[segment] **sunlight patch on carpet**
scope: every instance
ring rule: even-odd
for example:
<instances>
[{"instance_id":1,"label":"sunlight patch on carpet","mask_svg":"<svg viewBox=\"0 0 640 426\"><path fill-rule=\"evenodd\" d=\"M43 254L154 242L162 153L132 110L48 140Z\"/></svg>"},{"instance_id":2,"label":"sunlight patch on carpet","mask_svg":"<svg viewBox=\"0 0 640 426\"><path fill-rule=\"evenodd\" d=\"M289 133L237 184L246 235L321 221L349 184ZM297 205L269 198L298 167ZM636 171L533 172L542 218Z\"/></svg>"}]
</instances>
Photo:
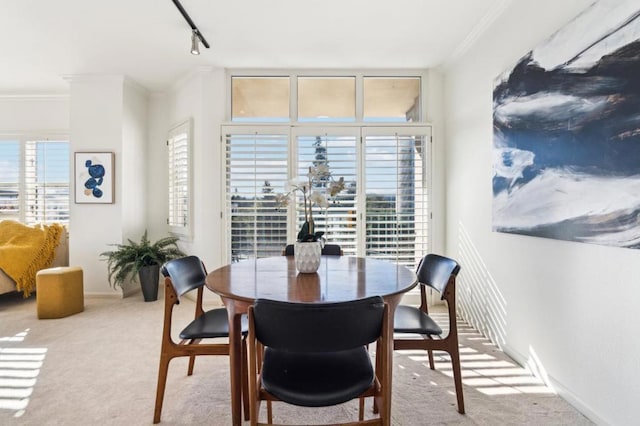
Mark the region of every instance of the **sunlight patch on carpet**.
<instances>
[{"instance_id":1,"label":"sunlight patch on carpet","mask_svg":"<svg viewBox=\"0 0 640 426\"><path fill-rule=\"evenodd\" d=\"M37 381L38 376L47 352L47 348L24 348L0 346L0 410L9 410L14 411L14 417L21 417L25 412ZM30 329L9 337L0 337L0 344L24 342Z\"/></svg>"}]
</instances>

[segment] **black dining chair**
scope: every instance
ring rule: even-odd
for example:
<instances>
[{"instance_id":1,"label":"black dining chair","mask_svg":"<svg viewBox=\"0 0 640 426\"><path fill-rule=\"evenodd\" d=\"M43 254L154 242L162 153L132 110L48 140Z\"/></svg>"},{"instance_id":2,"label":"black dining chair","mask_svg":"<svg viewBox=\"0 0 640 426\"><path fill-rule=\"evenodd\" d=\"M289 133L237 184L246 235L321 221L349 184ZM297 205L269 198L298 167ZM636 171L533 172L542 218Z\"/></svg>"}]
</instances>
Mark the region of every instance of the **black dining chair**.
<instances>
[{"instance_id":1,"label":"black dining chair","mask_svg":"<svg viewBox=\"0 0 640 426\"><path fill-rule=\"evenodd\" d=\"M267 401L267 424L273 423L271 401L279 401L305 407L325 407L339 404L359 398L359 421L347 424L382 424L382 418L364 420L364 397L379 397L378 404L388 404L383 398L382 383L387 383L386 378L378 377L371 361L366 345L377 341L381 348L389 342L390 332L387 319L388 307L380 296L358 300L335 303L313 304L293 303L259 299L249 309L249 379L250 419L251 425L264 425L258 421L261 400ZM384 349L376 352L382 367L388 366Z\"/></svg>"},{"instance_id":2,"label":"black dining chair","mask_svg":"<svg viewBox=\"0 0 640 426\"><path fill-rule=\"evenodd\" d=\"M218 308L204 312L202 305L203 290L207 273L202 261L197 256L189 256L168 261L163 265L161 270L164 277L165 291L164 321L154 417L154 423L160 422L169 364L173 358L189 356L189 362L187 375L192 375L196 356L203 355L229 355L229 342L201 344L202 339L229 338L228 316L225 308ZM172 337L172 317L174 306L180 303L179 298L185 294L196 289L195 318L179 334L180 341L176 343ZM248 322L245 315L241 320L243 336L243 364L246 365L246 335L248 331ZM246 367L242 370L243 380L243 390L245 396L248 388ZM245 406L245 417L248 416L248 402Z\"/></svg>"},{"instance_id":3,"label":"black dining chair","mask_svg":"<svg viewBox=\"0 0 640 426\"><path fill-rule=\"evenodd\" d=\"M334 244L325 244L321 252L322 255L328 255L343 256L343 251L340 245ZM290 244L286 245L281 255L288 256L294 256L294 244Z\"/></svg>"},{"instance_id":4,"label":"black dining chair","mask_svg":"<svg viewBox=\"0 0 640 426\"><path fill-rule=\"evenodd\" d=\"M394 333L420 334L423 339L414 339L394 338L394 350L424 350L428 351L429 365L432 370L435 368L432 350L440 350L449 353L451 359L459 413L464 414L464 405L456 317L455 293L456 279L461 267L455 260L435 254L428 254L421 260L416 273L420 284L421 302L419 307L400 305L396 308L394 319ZM441 299L445 301L448 308L449 331L446 337L441 338L443 331L437 323L428 314L426 291L427 287L435 290L440 293Z\"/></svg>"}]
</instances>

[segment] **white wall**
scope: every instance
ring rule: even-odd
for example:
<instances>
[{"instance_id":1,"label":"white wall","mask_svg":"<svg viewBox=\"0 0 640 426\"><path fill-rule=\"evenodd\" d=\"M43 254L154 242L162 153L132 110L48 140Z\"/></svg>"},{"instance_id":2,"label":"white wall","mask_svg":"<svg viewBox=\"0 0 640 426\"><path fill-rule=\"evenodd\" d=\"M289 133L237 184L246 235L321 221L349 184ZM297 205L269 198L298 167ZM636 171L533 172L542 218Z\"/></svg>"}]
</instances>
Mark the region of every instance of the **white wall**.
<instances>
[{"instance_id":1,"label":"white wall","mask_svg":"<svg viewBox=\"0 0 640 426\"><path fill-rule=\"evenodd\" d=\"M194 176L193 183L193 226L191 239L182 238L179 245L185 252L199 256L205 263L208 269L212 270L222 265L222 255L223 243L221 231L220 158L221 149L219 129L220 123L224 121L225 75L223 69L202 68L196 70L176 83L170 92L164 95L155 95L151 97L150 111L154 114L150 121L150 144L149 155L151 159L149 173L154 184L150 185L148 201L150 206L149 219L154 235L166 235L168 230L166 223L168 211L167 187L168 181L166 148L160 149L160 144L164 147L168 132L171 127L189 118L193 120L193 141L192 164Z\"/></svg>"},{"instance_id":2,"label":"white wall","mask_svg":"<svg viewBox=\"0 0 640 426\"><path fill-rule=\"evenodd\" d=\"M0 134L5 135L15 133L26 133L31 135L45 133L67 134L69 127L69 95L53 95L51 96L0 96Z\"/></svg>"},{"instance_id":3,"label":"white wall","mask_svg":"<svg viewBox=\"0 0 640 426\"><path fill-rule=\"evenodd\" d=\"M534 2L507 2L505 11L470 49L445 69L447 223L446 230L447 254L460 260L462 268L459 284L460 299L466 300L461 310L470 321L489 335L515 359L538 369L561 395L597 423L622 425L637 424L636 406L640 392L640 324L635 313L640 294L640 251L491 232L492 190L492 94L494 78L534 47L572 19L590 4L592 0L541 0Z\"/></svg>"},{"instance_id":4,"label":"white wall","mask_svg":"<svg viewBox=\"0 0 640 426\"><path fill-rule=\"evenodd\" d=\"M121 145L122 154L120 158L121 178L120 197L123 220L122 236L129 236L137 241L147 227L147 187L155 181L154 177L146 175L149 164L147 156L147 117L147 91L132 82L125 80L123 90L122 140Z\"/></svg>"},{"instance_id":5,"label":"white wall","mask_svg":"<svg viewBox=\"0 0 640 426\"><path fill-rule=\"evenodd\" d=\"M75 76L70 79L71 106L70 111L70 143L72 152L85 151L113 152L115 156L115 181L114 204L70 204L69 258L70 264L83 267L85 293L114 295L108 283L106 262L100 260L100 253L112 249L109 245L122 243L128 238L138 240L144 231L146 215L144 191L146 187L146 163L144 156L146 145L146 96L140 90L125 82L124 76ZM124 288L125 295L139 290L139 286Z\"/></svg>"}]
</instances>

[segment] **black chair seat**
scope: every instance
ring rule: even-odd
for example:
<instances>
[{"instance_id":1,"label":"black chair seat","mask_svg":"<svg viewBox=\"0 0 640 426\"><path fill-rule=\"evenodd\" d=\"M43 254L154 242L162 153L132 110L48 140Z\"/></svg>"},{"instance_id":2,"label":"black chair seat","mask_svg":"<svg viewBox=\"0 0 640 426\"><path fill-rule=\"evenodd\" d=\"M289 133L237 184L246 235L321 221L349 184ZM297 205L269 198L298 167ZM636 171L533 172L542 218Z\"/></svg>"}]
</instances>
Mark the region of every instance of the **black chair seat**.
<instances>
[{"instance_id":1,"label":"black chair seat","mask_svg":"<svg viewBox=\"0 0 640 426\"><path fill-rule=\"evenodd\" d=\"M442 335L442 330L434 320L430 316L414 306L399 305L396 309L394 319L394 332L401 333L408 333L426 335Z\"/></svg>"},{"instance_id":2,"label":"black chair seat","mask_svg":"<svg viewBox=\"0 0 640 426\"><path fill-rule=\"evenodd\" d=\"M229 337L228 315L225 307L208 311L190 323L187 327L183 329L179 336L182 339L201 339L208 338ZM246 315L243 315L241 321L243 335L246 335L248 331L248 321Z\"/></svg>"},{"instance_id":3,"label":"black chair seat","mask_svg":"<svg viewBox=\"0 0 640 426\"><path fill-rule=\"evenodd\" d=\"M340 404L355 398L361 394L372 385L374 378L374 373L369 355L365 347L359 347L354 349L336 352L310 353L304 356L300 353L265 348L262 375L262 384L265 390L283 401L294 405L310 407L320 407Z\"/></svg>"}]
</instances>

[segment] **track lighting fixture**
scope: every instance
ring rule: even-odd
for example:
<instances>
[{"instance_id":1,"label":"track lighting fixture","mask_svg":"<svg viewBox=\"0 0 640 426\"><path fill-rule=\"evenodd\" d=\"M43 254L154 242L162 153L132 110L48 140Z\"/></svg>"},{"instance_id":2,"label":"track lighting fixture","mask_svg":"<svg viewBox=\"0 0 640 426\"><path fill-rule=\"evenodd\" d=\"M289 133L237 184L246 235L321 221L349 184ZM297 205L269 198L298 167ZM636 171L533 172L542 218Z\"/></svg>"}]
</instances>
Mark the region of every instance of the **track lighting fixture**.
<instances>
[{"instance_id":1,"label":"track lighting fixture","mask_svg":"<svg viewBox=\"0 0 640 426\"><path fill-rule=\"evenodd\" d=\"M200 41L207 49L210 48L208 43L200 31L194 23L190 17L181 4L179 0L172 0L175 5L182 15L192 30L191 43L191 53L194 55L200 55L199 46Z\"/></svg>"},{"instance_id":2,"label":"track lighting fixture","mask_svg":"<svg viewBox=\"0 0 640 426\"><path fill-rule=\"evenodd\" d=\"M199 55L200 54L199 47L199 38L198 38L196 30L192 30L192 35L191 40L192 38L191 45L191 54L195 55Z\"/></svg>"}]
</instances>

